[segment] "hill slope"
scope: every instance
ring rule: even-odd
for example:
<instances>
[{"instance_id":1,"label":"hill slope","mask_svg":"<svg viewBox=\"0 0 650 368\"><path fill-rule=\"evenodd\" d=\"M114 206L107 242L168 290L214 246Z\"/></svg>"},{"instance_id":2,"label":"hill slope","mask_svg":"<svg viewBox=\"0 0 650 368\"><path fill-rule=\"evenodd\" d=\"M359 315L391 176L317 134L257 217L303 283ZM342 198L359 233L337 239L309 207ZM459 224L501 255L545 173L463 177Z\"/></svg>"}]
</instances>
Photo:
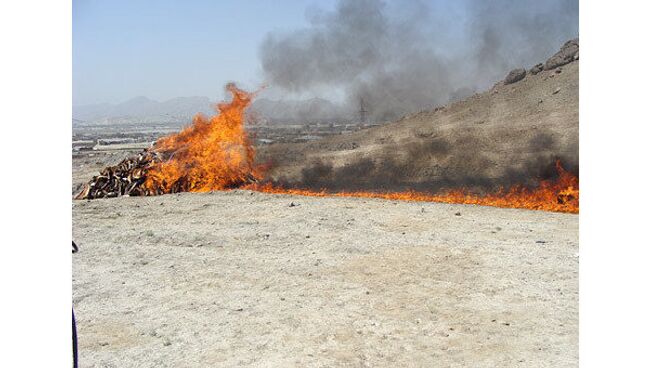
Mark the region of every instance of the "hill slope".
<instances>
[{"instance_id":1,"label":"hill slope","mask_svg":"<svg viewBox=\"0 0 650 368\"><path fill-rule=\"evenodd\" d=\"M556 158L560 158L565 166L577 170L578 156L578 117L579 63L576 53L569 63L533 74L529 71L524 79L507 85L503 80L489 90L437 109L410 115L390 124L345 135L331 137L312 143L270 146L259 152L260 160L272 162L271 176L275 179L302 186L336 189L389 189L408 188L433 190L451 186L490 187L528 181L536 177L546 177L554 173L553 164ZM557 59L557 53L549 61Z\"/></svg>"}]
</instances>

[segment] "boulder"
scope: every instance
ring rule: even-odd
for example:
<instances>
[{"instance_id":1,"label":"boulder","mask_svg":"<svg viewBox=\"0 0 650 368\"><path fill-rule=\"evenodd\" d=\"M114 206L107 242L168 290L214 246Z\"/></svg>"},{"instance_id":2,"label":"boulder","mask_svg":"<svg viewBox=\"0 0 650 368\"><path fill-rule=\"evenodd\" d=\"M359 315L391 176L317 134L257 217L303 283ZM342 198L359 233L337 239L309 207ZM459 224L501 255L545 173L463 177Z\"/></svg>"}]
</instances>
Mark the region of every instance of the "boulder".
<instances>
[{"instance_id":1,"label":"boulder","mask_svg":"<svg viewBox=\"0 0 650 368\"><path fill-rule=\"evenodd\" d=\"M578 53L579 47L578 38L570 40L565 43L558 52L548 59L544 65L544 70L550 70L555 68L569 63L573 61L575 57Z\"/></svg>"},{"instance_id":2,"label":"boulder","mask_svg":"<svg viewBox=\"0 0 650 368\"><path fill-rule=\"evenodd\" d=\"M537 64L531 68L529 72L533 75L535 75L542 71L544 67L544 64L540 63Z\"/></svg>"},{"instance_id":3,"label":"boulder","mask_svg":"<svg viewBox=\"0 0 650 368\"><path fill-rule=\"evenodd\" d=\"M519 81L525 78L526 74L526 70L522 68L518 68L513 70L509 72L504 81L504 84L511 84Z\"/></svg>"}]
</instances>

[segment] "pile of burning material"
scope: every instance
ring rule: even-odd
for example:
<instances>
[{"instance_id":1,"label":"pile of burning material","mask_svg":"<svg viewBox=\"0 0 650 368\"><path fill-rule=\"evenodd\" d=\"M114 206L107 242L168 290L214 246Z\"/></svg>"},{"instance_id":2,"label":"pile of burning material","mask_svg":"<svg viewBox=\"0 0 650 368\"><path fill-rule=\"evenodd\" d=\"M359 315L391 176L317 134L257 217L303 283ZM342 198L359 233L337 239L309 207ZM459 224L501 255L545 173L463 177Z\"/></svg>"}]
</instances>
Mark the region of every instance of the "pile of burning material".
<instances>
[{"instance_id":1,"label":"pile of burning material","mask_svg":"<svg viewBox=\"0 0 650 368\"><path fill-rule=\"evenodd\" d=\"M98 176L94 176L90 182L84 186L82 190L74 199L90 199L108 197L115 197L123 195L136 196L155 194L145 188L144 185L146 178L146 171L156 164L162 162L161 155L153 150L145 150L136 156L125 159L115 166L110 166L103 169Z\"/></svg>"},{"instance_id":2,"label":"pile of burning material","mask_svg":"<svg viewBox=\"0 0 650 368\"><path fill-rule=\"evenodd\" d=\"M152 195L182 192L203 192L233 188L255 183L261 176L259 168L254 165L255 152L244 127L244 109L250 105L253 95L237 88L234 84L229 84L226 88L232 95L232 102L217 104L217 114L211 117L206 117L200 114L194 117L193 124L179 132L159 139L152 148L145 150L135 157L127 158L115 166L107 167L91 180L75 198L80 199L90 199L106 197Z\"/></svg>"}]
</instances>

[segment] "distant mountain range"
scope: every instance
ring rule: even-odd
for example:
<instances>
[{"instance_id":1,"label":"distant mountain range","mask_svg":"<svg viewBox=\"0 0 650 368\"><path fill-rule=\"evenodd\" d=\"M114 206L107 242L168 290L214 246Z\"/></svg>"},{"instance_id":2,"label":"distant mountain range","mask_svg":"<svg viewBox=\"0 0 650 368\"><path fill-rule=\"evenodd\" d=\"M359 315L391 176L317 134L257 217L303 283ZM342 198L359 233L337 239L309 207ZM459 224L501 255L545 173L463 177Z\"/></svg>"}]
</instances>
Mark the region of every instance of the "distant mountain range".
<instances>
[{"instance_id":1,"label":"distant mountain range","mask_svg":"<svg viewBox=\"0 0 650 368\"><path fill-rule=\"evenodd\" d=\"M100 104L73 106L73 123L116 123L135 123L139 121L167 123L180 123L187 122L193 116L198 113L209 115L214 113L213 107L215 103L207 97L180 97L161 102L140 96L118 104ZM290 100L276 101L263 98L255 101L248 110L258 119L269 122L282 122L299 123L333 121L346 121L355 118L354 113L349 113L341 106L320 98L314 98L307 100Z\"/></svg>"},{"instance_id":2,"label":"distant mountain range","mask_svg":"<svg viewBox=\"0 0 650 368\"><path fill-rule=\"evenodd\" d=\"M212 113L212 104L208 97L180 97L161 102L140 96L119 104L99 104L76 106L72 108L73 119L80 120L86 122L109 122L113 120L119 120L145 118L147 120L158 119L162 121L168 121L185 120L200 112L206 114Z\"/></svg>"}]
</instances>

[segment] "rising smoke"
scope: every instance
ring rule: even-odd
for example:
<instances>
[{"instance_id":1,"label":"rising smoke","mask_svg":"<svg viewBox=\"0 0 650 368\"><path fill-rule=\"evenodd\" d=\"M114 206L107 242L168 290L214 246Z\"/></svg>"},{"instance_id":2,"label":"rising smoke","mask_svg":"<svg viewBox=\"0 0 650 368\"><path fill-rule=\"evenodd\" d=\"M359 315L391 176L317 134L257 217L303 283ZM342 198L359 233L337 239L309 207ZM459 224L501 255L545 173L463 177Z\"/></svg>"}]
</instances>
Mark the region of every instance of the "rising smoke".
<instances>
[{"instance_id":1,"label":"rising smoke","mask_svg":"<svg viewBox=\"0 0 650 368\"><path fill-rule=\"evenodd\" d=\"M529 67L554 53L565 41L578 36L578 0L518 1L408 1L340 0L335 10L330 12L316 11L309 16L311 27L286 34L273 33L268 35L260 49L261 61L265 77L271 86L292 93L302 93L326 89L344 91L346 110L352 115L359 109L359 101L363 100L370 119L377 121L391 120L408 113L441 105L487 87L504 76L509 70L518 67Z\"/></svg>"}]
</instances>

